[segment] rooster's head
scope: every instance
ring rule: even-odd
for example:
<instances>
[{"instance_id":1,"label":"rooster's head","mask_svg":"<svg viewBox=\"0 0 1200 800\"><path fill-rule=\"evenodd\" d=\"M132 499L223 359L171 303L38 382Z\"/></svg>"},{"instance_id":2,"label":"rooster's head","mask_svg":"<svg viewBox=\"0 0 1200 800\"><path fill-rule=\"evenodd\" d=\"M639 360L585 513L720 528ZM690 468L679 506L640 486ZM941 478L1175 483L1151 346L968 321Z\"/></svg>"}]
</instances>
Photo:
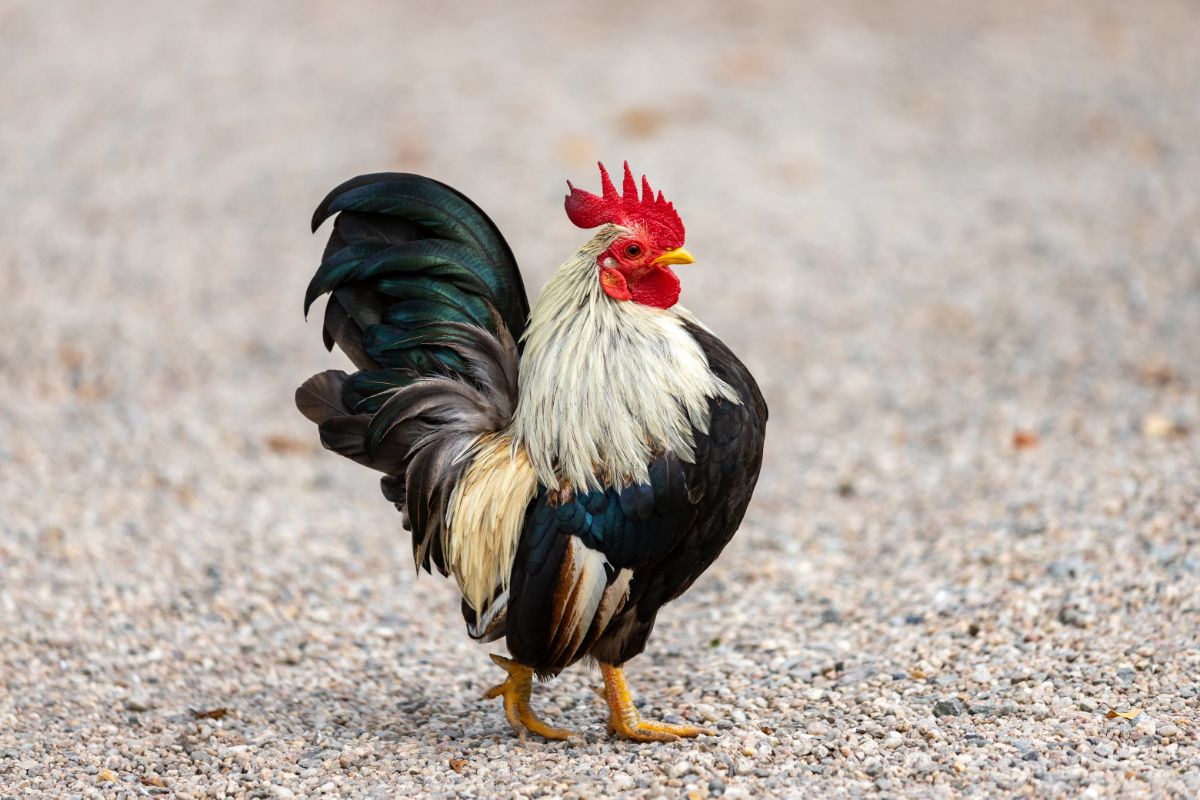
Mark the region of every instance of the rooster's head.
<instances>
[{"instance_id":1,"label":"rooster's head","mask_svg":"<svg viewBox=\"0 0 1200 800\"><path fill-rule=\"evenodd\" d=\"M574 224L582 228L592 228L607 224L615 225L619 234L597 259L598 279L603 290L610 298L619 301L630 301L661 309L669 308L677 302L680 292L680 282L670 265L692 263L694 259L684 247L684 226L672 204L664 199L661 191L655 194L646 178L642 177L640 194L627 161L624 166L623 192L618 193L604 165L600 164L602 195L596 195L576 188L568 181L570 192L565 201L566 214Z\"/></svg>"}]
</instances>

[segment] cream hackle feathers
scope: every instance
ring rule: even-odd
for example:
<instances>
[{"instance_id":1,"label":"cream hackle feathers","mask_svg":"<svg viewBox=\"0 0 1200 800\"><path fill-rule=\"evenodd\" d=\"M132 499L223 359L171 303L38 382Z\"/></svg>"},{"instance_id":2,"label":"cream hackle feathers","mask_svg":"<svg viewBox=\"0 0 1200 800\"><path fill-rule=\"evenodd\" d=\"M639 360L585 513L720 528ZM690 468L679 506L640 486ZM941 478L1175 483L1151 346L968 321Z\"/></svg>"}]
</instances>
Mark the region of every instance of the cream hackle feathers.
<instances>
[{"instance_id":1,"label":"cream hackle feathers","mask_svg":"<svg viewBox=\"0 0 1200 800\"><path fill-rule=\"evenodd\" d=\"M608 224L555 273L532 310L519 370L519 402L511 427L517 445L525 449L540 481L551 488L567 486L597 488L607 484L648 481L648 464L655 453L670 449L686 461L692 460L694 447L692 428L708 429L708 397L736 398L731 389L713 374L697 341L684 329L684 321L700 324L679 305L665 310L613 299L604 294L597 276L597 258L627 229Z\"/></svg>"}]
</instances>

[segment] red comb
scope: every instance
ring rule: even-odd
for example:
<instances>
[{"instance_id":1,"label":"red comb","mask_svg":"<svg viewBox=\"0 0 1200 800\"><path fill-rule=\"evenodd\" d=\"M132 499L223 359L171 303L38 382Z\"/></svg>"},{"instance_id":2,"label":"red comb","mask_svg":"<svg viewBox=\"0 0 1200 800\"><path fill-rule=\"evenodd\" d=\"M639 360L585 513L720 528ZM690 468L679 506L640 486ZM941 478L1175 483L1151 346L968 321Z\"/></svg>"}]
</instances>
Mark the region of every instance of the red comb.
<instances>
[{"instance_id":1,"label":"red comb","mask_svg":"<svg viewBox=\"0 0 1200 800\"><path fill-rule=\"evenodd\" d=\"M624 170L623 195L618 193L603 163L599 163L603 195L599 196L576 188L568 181L570 192L564 203L567 215L574 224L582 228L592 228L608 223L624 226L640 225L645 228L659 246L667 250L683 246L685 232L682 222L672 203L665 200L661 191L655 195L646 177L642 177L640 198L629 164L625 161Z\"/></svg>"}]
</instances>

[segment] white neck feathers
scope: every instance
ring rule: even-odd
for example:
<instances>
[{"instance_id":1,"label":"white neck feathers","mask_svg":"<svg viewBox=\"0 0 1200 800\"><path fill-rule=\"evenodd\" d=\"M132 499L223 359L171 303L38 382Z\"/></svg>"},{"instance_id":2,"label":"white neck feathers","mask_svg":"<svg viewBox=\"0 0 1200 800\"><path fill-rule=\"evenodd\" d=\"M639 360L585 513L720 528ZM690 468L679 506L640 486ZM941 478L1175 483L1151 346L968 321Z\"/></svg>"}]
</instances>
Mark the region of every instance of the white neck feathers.
<instances>
[{"instance_id":1,"label":"white neck feathers","mask_svg":"<svg viewBox=\"0 0 1200 800\"><path fill-rule=\"evenodd\" d=\"M708 398L722 396L736 401L733 390L713 374L700 346L684 327L684 320L699 325L689 312L677 305L665 310L610 298L603 292L598 279L597 259L624 230L610 225L603 229L555 273L532 310L519 372L520 394L512 429L517 444L524 447L543 485L597 488L606 485L648 481L648 462L661 451L670 449L686 461L694 460L693 427L706 431L709 423Z\"/></svg>"}]
</instances>

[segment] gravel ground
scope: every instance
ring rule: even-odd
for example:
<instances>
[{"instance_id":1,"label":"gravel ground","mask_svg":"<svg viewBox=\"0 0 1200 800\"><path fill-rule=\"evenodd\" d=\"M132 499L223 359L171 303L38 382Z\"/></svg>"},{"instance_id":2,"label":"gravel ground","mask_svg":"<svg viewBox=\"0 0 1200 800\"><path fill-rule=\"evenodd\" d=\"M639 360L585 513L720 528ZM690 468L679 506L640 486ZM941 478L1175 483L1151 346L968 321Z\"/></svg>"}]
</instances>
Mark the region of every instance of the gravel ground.
<instances>
[{"instance_id":1,"label":"gravel ground","mask_svg":"<svg viewBox=\"0 0 1200 800\"><path fill-rule=\"evenodd\" d=\"M1197 796L1200 792L1200 345L1200 13L1194 3L927 3L889 10L880 4L599 4L573 11L505 3L479 13L459 4L1 3L0 8L0 273L5 301L0 328L0 796L688 796ZM759 377L773 410L766 470L743 530L717 566L665 614L646 654L628 670L648 713L714 723L719 737L663 746L619 743L604 736L597 672L581 665L538 691L541 711L587 736L581 747L513 739L497 704L478 699L499 672L464 635L452 584L414 575L406 537L368 472L321 451L290 401L296 383L332 363L299 306L323 243L306 232L308 214L328 188L357 172L405 168L446 179L481 202L509 236L533 291L582 240L560 211L566 176L593 185L595 157L632 160L679 204L700 262L686 273L684 301L740 352Z\"/></svg>"}]
</instances>

